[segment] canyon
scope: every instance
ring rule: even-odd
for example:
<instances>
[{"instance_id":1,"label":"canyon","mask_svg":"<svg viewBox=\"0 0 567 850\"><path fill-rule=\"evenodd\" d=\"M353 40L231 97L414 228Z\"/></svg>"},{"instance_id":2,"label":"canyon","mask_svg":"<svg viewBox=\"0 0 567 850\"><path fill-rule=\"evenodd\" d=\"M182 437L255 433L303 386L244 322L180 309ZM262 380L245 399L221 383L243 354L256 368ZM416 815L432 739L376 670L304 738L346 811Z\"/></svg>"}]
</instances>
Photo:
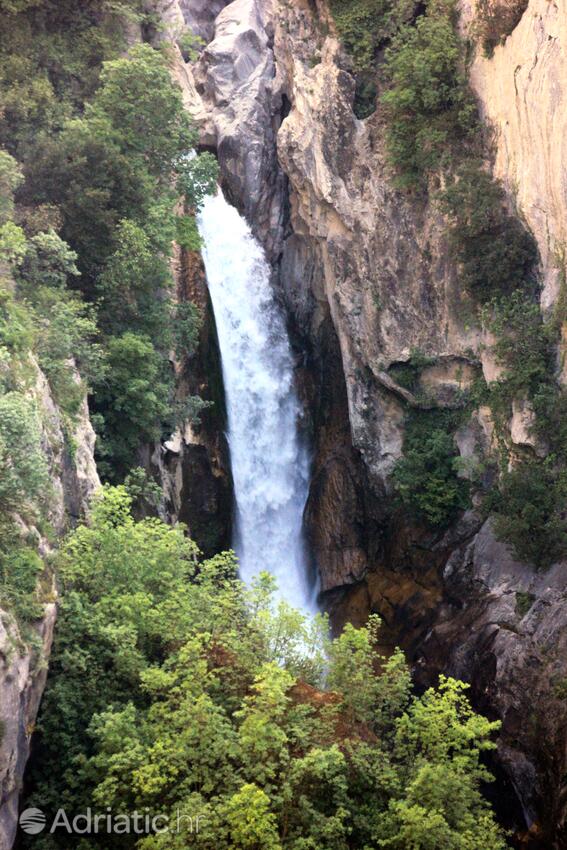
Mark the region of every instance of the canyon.
<instances>
[{"instance_id":1,"label":"canyon","mask_svg":"<svg viewBox=\"0 0 567 850\"><path fill-rule=\"evenodd\" d=\"M559 563L543 574L514 559L509 548L494 537L491 520L473 507L441 535L411 521L396 509L390 473L403 451L405 411L422 406L423 393L438 408L448 408L479 373L491 381L498 370L486 336L467 312L441 215L432 202L397 190L386 161L384 123L379 109L364 121L354 115L355 82L351 65L338 40L329 8L323 0L296 0L282 3L241 0L205 11L200 3L166 3L164 17L172 31L180 17L203 33L206 43L197 62L186 66L179 55L174 70L189 109L199 122L202 147L217 151L224 194L247 219L273 267L273 286L286 310L296 361L296 378L305 412L302 425L312 444L314 460L305 517L308 536L320 577L322 601L337 629L344 622L362 623L371 611L383 617L385 645L401 644L409 656L417 683L428 686L442 672L470 681L475 706L503 723L496 764L505 819L533 846L561 847L565 837L566 710L560 686L566 675L567 618L564 593L567 565ZM538 242L543 312L548 316L560 295L567 195L563 165L565 154L565 4L531 1L515 29L487 58L478 46L469 67L470 80L493 141L493 169L508 190L511 208L524 218ZM454 436L462 459L475 464L489 453L494 437L490 413L481 405ZM528 409L518 402L507 426L510 443L528 451L534 448ZM409 362L415 350L429 358L419 377L419 391L410 391L396 381L396 367ZM463 33L472 28L476 9L465 1L460 10Z\"/></svg>"},{"instance_id":2,"label":"canyon","mask_svg":"<svg viewBox=\"0 0 567 850\"><path fill-rule=\"evenodd\" d=\"M481 377L490 382L500 373L490 337L471 314L448 243L446 222L433 193L411 194L398 188L387 159L385 121L380 106L365 120L355 116L356 73L339 37L327 0L152 0L151 7L160 22L151 39L167 45L172 74L199 129L199 148L217 155L222 193L247 224L267 263L262 281L286 324L290 344L276 365L293 376L296 395L286 412L286 421L298 420L298 445L310 447L311 469L308 482L306 455L292 444L300 484L293 523L305 499L304 525L310 557L294 556L294 570L315 564L321 605L337 633L345 623L364 624L371 613L381 615L384 652L401 645L410 663L416 687L422 691L445 673L470 683L474 708L503 723L497 750L489 763L498 780L493 794L498 813L520 847L561 850L567 843L567 561L539 571L515 558L510 547L500 540L478 498L443 531L433 530L400 509L391 475L403 454L408 411L453 410ZM490 142L490 168L505 186L510 211L524 221L538 243L542 317L549 319L564 296L567 231L567 0L529 0L511 31L487 55L475 36L480 4L460 0L459 27L470 48L468 75ZM205 315L196 352L185 361L172 360L179 397L198 394L211 404L198 424L186 425L162 442L144 446L143 462L163 488L162 518L184 522L206 556L230 547L234 537L234 494L223 371L220 318L200 253L176 247L173 268L179 301L194 301ZM18 799L53 635L56 593L52 590L33 650L12 651L21 642L12 625L2 625L2 703L0 846L11 847L16 827ZM94 435L85 403L71 450L59 413L39 368L36 392L54 427L43 436L54 485L53 525L58 534L84 516L99 481L94 460ZM490 484L490 456L497 442L491 410L480 402L459 425L453 440L462 462L459 475ZM520 397L505 425L507 446L530 455L547 452L532 434L533 409ZM196 59L186 61L177 41L187 25L201 40ZM422 365L411 388L399 377L419 352ZM567 324L563 323L557 361L563 384ZM511 0L489 0L491 14L508 14Z\"/></svg>"}]
</instances>

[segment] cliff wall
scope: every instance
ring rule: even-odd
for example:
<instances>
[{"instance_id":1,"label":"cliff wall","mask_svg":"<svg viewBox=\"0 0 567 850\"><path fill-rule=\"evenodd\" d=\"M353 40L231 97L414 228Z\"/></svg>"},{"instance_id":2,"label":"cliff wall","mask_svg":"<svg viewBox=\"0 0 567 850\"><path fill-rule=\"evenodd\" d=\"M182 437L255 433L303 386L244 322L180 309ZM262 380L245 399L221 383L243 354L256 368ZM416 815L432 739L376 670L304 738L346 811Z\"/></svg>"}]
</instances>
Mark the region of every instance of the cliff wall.
<instances>
[{"instance_id":1,"label":"cliff wall","mask_svg":"<svg viewBox=\"0 0 567 850\"><path fill-rule=\"evenodd\" d=\"M402 454L407 413L431 406L449 410L480 375L491 381L498 373L488 338L469 311L447 243L447 227L435 202L396 190L386 159L382 109L363 122L354 115L355 79L324 0L273 1L237 0L219 11L212 9L203 31L209 41L195 67L184 66L188 107L200 118L203 144L218 149L224 190L249 219L273 260L275 279L289 310L290 328L298 351L298 379L306 405L314 448L313 481L305 518L321 576L323 599L338 626L345 620L362 621L371 610L385 618L385 642L401 642L412 658L417 679L426 684L442 671L470 680L476 705L504 722L498 759L511 824L528 839L559 848L564 838L564 775L567 764L566 711L560 685L567 671L562 649L567 635L563 595L565 565L558 564L545 574L515 560L475 504L441 535L407 517L395 507L391 471ZM474 49L469 74L485 123L494 140L494 173L504 181L511 206L535 234L541 258L542 306L547 313L559 296L567 204L565 177L565 4L531 0L512 33L487 57L476 39L477 11L466 2L461 9L461 27ZM493 447L494 427L489 410L480 406L460 425L454 440L465 465L484 461ZM530 451L529 412L518 402L506 426L508 445ZM417 350L426 359L417 386L410 390L395 378ZM199 4L186 0L181 7L189 23L201 12Z\"/></svg>"}]
</instances>

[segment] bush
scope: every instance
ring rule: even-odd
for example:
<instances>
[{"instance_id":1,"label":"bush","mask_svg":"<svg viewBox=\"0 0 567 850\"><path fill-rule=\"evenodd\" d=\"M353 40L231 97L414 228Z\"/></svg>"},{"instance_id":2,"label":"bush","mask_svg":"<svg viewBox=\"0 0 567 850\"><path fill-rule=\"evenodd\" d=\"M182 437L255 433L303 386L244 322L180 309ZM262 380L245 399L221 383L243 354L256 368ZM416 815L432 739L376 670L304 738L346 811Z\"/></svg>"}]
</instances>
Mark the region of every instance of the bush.
<instances>
[{"instance_id":1,"label":"bush","mask_svg":"<svg viewBox=\"0 0 567 850\"><path fill-rule=\"evenodd\" d=\"M486 325L496 338L492 349L497 361L505 370L504 375L489 388L508 404L515 398L533 398L549 380L552 363L552 350L547 327L543 323L539 305L535 303L520 290L507 297L491 303L484 311L483 317Z\"/></svg>"},{"instance_id":2,"label":"bush","mask_svg":"<svg viewBox=\"0 0 567 850\"><path fill-rule=\"evenodd\" d=\"M0 150L0 225L4 224L12 218L14 210L14 193L23 180L23 176L15 159L5 151Z\"/></svg>"},{"instance_id":3,"label":"bush","mask_svg":"<svg viewBox=\"0 0 567 850\"><path fill-rule=\"evenodd\" d=\"M13 612L21 625L42 617L44 608L39 599L38 586L39 578L44 568L43 562L35 550L21 545L16 545L7 552L0 552L0 600L2 605Z\"/></svg>"},{"instance_id":4,"label":"bush","mask_svg":"<svg viewBox=\"0 0 567 850\"><path fill-rule=\"evenodd\" d=\"M66 286L69 277L80 275L76 265L77 255L53 230L46 232L41 232L31 238L28 243L24 262L20 271L20 276L34 288L42 286L62 289Z\"/></svg>"},{"instance_id":5,"label":"bush","mask_svg":"<svg viewBox=\"0 0 567 850\"><path fill-rule=\"evenodd\" d=\"M499 538L511 544L515 555L519 560L532 563L539 568L547 567L567 554L567 518L564 513L567 496L567 471L556 467L552 457L543 462L533 460L525 461L502 475L493 507L495 512L494 528Z\"/></svg>"},{"instance_id":6,"label":"bush","mask_svg":"<svg viewBox=\"0 0 567 850\"><path fill-rule=\"evenodd\" d=\"M495 47L504 42L517 26L528 6L529 0L481 0L477 6L477 24L476 28L486 54L489 58L493 53Z\"/></svg>"},{"instance_id":7,"label":"bush","mask_svg":"<svg viewBox=\"0 0 567 850\"><path fill-rule=\"evenodd\" d=\"M390 88L382 95L382 104L388 121L387 142L390 160L397 172L400 185L415 186L423 183L428 173L451 159L452 152L472 136L477 124L477 112L473 97L469 90L462 57L462 45L455 27L455 6L453 0L430 0L425 11L413 27L404 26L385 53L385 73Z\"/></svg>"},{"instance_id":8,"label":"bush","mask_svg":"<svg viewBox=\"0 0 567 850\"><path fill-rule=\"evenodd\" d=\"M501 184L490 176L481 165L474 162L463 166L458 170L456 178L444 191L441 196L442 209L450 216L450 243L454 258L458 265L463 288L473 299L482 304L501 296L508 296L515 290L521 288L527 290L535 288L535 267L538 257L536 244L532 236L518 219L507 212L505 192Z\"/></svg>"},{"instance_id":9,"label":"bush","mask_svg":"<svg viewBox=\"0 0 567 850\"><path fill-rule=\"evenodd\" d=\"M121 336L110 338L107 344L105 380L95 386L98 410L102 414L103 424L99 449L105 475L118 479L126 474L132 466L136 466L137 450L144 441L160 440L162 424L170 412L171 381L162 358L148 337L127 332Z\"/></svg>"},{"instance_id":10,"label":"bush","mask_svg":"<svg viewBox=\"0 0 567 850\"><path fill-rule=\"evenodd\" d=\"M415 5L407 0L397 3L390 0L331 0L330 7L341 40L345 48L353 58L357 73L364 72L371 69L380 46L393 35L401 24L411 19Z\"/></svg>"},{"instance_id":11,"label":"bush","mask_svg":"<svg viewBox=\"0 0 567 850\"><path fill-rule=\"evenodd\" d=\"M457 466L458 454L451 434L437 427L432 427L427 423L427 419L420 419L419 415L408 423L404 445L404 455L395 465L392 475L392 479L399 498L410 514L426 522L433 527L444 528L453 520L459 512L469 506L469 483L457 476Z\"/></svg>"},{"instance_id":12,"label":"bush","mask_svg":"<svg viewBox=\"0 0 567 850\"><path fill-rule=\"evenodd\" d=\"M41 502L48 496L49 480L47 465L42 448L41 439L40 418L35 404L22 393L14 391L0 395L0 506L2 511L20 511L24 513L33 507L34 502Z\"/></svg>"}]
</instances>

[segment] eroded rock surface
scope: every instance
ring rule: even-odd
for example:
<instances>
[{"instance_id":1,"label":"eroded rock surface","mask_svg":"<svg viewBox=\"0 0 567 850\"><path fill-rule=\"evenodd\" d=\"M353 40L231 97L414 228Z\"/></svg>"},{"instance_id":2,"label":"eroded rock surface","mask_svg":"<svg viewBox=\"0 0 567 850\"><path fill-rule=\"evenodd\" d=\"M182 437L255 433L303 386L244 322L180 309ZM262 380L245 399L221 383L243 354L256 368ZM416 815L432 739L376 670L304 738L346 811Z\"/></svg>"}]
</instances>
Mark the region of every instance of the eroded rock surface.
<instances>
[{"instance_id":1,"label":"eroded rock surface","mask_svg":"<svg viewBox=\"0 0 567 850\"><path fill-rule=\"evenodd\" d=\"M502 44L496 46L490 59L478 49L471 70L471 81L487 121L494 129L496 150L495 171L517 198L518 205L537 240L543 264L545 286L542 299L544 307L550 307L558 297L560 282L565 270L564 250L567 243L567 175L565 167L567 154L567 0L530 0L518 24ZM463 0L463 17L465 26L475 17L475 0Z\"/></svg>"},{"instance_id":2,"label":"eroded rock surface","mask_svg":"<svg viewBox=\"0 0 567 850\"><path fill-rule=\"evenodd\" d=\"M18 803L34 725L45 683L56 615L56 590L54 586L45 601L43 618L29 628L30 634L21 631L10 612L0 609L0 754L0 850L7 850L12 846L17 829ZM73 523L86 514L93 494L100 484L94 458L95 434L89 419L87 403L85 399L75 420L72 433L68 437L63 414L55 402L45 376L34 360L30 359L29 369L35 374L29 393L36 403L42 430L42 448L48 464L50 483L48 519L56 535L60 535ZM52 546L30 520L16 518L25 536L36 539L41 554L46 554Z\"/></svg>"},{"instance_id":3,"label":"eroded rock surface","mask_svg":"<svg viewBox=\"0 0 567 850\"><path fill-rule=\"evenodd\" d=\"M409 522L393 508L390 474L403 449L406 411L427 404L451 406L460 392L480 375L495 381L502 372L490 351L491 339L477 327L462 299L458 278L449 257L443 221L434 205L402 194L393 186L384 156L384 130L380 110L362 122L353 113L355 82L336 37L325 0L236 0L221 11L206 37L211 40L195 67L180 67L188 105L200 122L203 144L218 149L224 189L252 224L274 264L276 282L289 310L291 334L298 353L298 379L314 444L313 480L305 518L320 572L323 595L337 626L346 620L363 623L370 610L384 616L384 643L402 642L424 685L443 670L471 681L476 705L504 722L497 766L510 783L513 827L529 829L542 848L563 848L567 712L562 683L567 680L562 564L545 575L517 562L474 509L441 536ZM523 16L517 2L505 21L520 22L489 59L476 51L470 76L486 120L495 127L496 169L538 241L545 282L544 307L557 298L561 276L557 261L566 236L565 1L531 0ZM463 460L462 476L491 475L478 468L496 443L490 410L480 406L458 430L454 440ZM531 410L519 399L508 427L510 442L523 451L545 452L530 435ZM408 363L415 352L431 360L412 391L396 382L396 367ZM476 10L464 0L462 22L467 33Z\"/></svg>"}]
</instances>

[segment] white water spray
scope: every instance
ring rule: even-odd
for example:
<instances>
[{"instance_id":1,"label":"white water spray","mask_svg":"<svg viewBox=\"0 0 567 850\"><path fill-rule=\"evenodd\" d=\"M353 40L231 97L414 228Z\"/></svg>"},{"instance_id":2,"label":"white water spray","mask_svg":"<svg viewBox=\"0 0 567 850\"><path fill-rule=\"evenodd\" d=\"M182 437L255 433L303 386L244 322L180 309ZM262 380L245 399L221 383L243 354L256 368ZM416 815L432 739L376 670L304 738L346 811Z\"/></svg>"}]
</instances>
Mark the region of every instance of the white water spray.
<instances>
[{"instance_id":1,"label":"white water spray","mask_svg":"<svg viewBox=\"0 0 567 850\"><path fill-rule=\"evenodd\" d=\"M284 319L274 298L270 282L270 270L261 248L244 220L220 193L206 200L199 218L199 229L204 242L203 256L218 331L228 412L228 431L237 513L234 545L240 561L241 578L247 582L261 571L268 571L276 577L280 595L295 607L311 613L316 610L314 589L310 586L302 528L302 517L307 496L309 464L307 453L300 443L297 432L299 407L293 384L293 365Z\"/></svg>"}]
</instances>

